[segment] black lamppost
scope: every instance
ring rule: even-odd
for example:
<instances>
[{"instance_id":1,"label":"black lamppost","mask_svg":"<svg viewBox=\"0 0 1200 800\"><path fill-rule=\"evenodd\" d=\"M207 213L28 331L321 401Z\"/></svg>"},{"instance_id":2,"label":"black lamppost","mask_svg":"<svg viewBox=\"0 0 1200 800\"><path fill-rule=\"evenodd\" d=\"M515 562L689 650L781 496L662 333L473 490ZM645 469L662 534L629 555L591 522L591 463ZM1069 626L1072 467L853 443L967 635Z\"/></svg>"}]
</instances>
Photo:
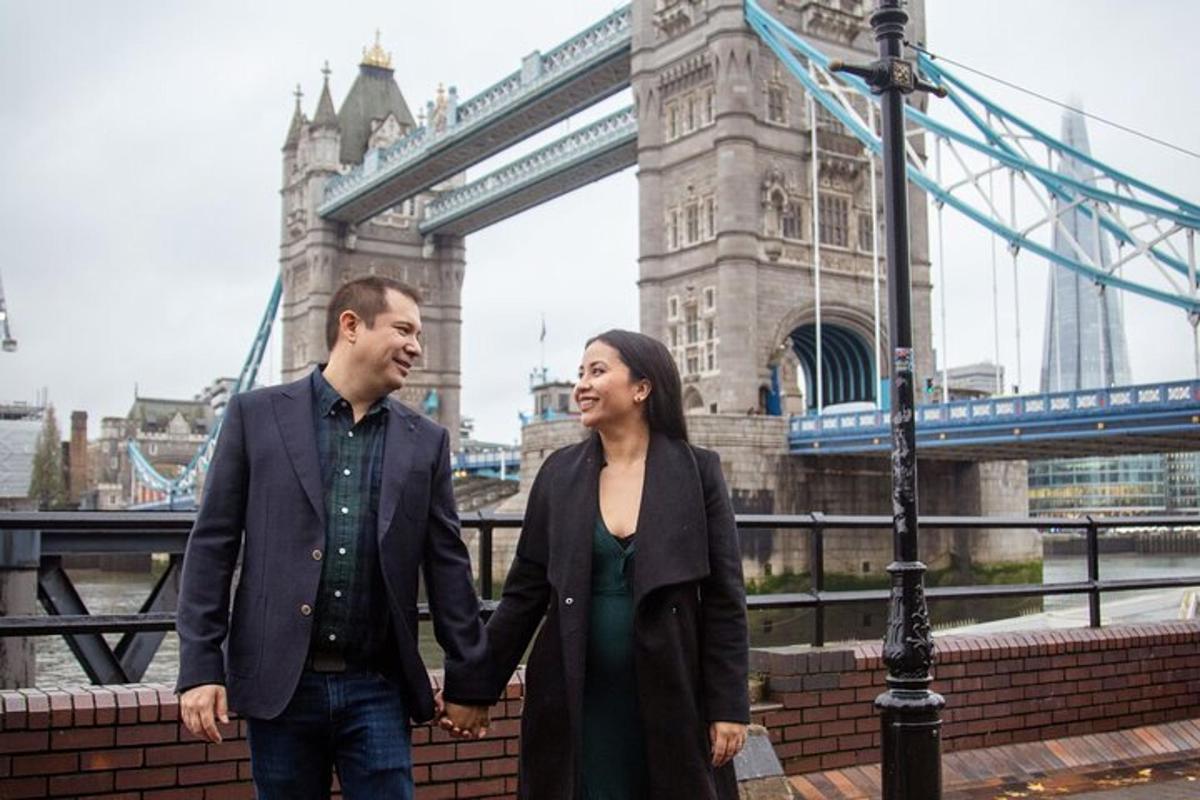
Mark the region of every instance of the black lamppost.
<instances>
[{"instance_id":1,"label":"black lamppost","mask_svg":"<svg viewBox=\"0 0 1200 800\"><path fill-rule=\"evenodd\" d=\"M881 98L882 140L886 234L885 238L891 362L892 491L894 560L887 569L893 579L883 657L888 669L888 690L874 701L882 723L882 786L884 800L941 800L940 713L945 699L930 690L933 646L924 587L925 564L919 561L914 394L909 242L903 95L922 89L944 96L944 91L918 79L913 63L902 59L906 14L899 0L881 0L870 21L878 44L879 60L869 65L830 64L831 69L860 75Z\"/></svg>"}]
</instances>

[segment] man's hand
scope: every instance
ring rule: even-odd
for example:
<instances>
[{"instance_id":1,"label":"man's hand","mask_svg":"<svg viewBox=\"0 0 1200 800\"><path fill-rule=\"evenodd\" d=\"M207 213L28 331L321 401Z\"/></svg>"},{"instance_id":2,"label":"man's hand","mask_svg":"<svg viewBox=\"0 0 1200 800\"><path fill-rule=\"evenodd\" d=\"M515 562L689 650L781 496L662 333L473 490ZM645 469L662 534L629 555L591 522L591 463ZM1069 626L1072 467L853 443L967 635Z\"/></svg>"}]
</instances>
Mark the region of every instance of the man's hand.
<instances>
[{"instance_id":1,"label":"man's hand","mask_svg":"<svg viewBox=\"0 0 1200 800\"><path fill-rule=\"evenodd\" d=\"M717 767L724 766L742 749L745 743L747 732L747 726L739 723L723 722L712 722L709 727L710 739L712 746L712 766Z\"/></svg>"},{"instance_id":2,"label":"man's hand","mask_svg":"<svg viewBox=\"0 0 1200 800\"><path fill-rule=\"evenodd\" d=\"M180 712L183 723L192 734L213 743L220 743L222 738L216 724L218 720L223 723L229 723L226 690L225 686L218 684L204 684L186 690L180 697Z\"/></svg>"},{"instance_id":3,"label":"man's hand","mask_svg":"<svg viewBox=\"0 0 1200 800\"><path fill-rule=\"evenodd\" d=\"M440 690L435 696L435 705L441 716L438 722L439 726L456 737L469 739L485 737L490 720L489 709L484 706L466 706L444 701Z\"/></svg>"}]
</instances>

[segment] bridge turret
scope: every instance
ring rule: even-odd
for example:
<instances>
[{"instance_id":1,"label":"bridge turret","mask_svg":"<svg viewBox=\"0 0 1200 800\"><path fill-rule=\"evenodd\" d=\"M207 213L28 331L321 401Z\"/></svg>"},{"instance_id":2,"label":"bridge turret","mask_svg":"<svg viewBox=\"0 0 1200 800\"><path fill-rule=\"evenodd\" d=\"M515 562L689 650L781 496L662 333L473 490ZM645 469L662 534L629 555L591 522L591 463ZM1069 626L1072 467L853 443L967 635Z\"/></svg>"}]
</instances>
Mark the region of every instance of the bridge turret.
<instances>
[{"instance_id":1,"label":"bridge turret","mask_svg":"<svg viewBox=\"0 0 1200 800\"><path fill-rule=\"evenodd\" d=\"M376 40L371 48L363 48L363 57L359 67L359 73L338 112L341 137L340 159L343 164L360 164L367 150L385 146L415 128L415 122L403 95L394 78L391 54L383 50L380 43L380 33L376 30Z\"/></svg>"},{"instance_id":2,"label":"bridge turret","mask_svg":"<svg viewBox=\"0 0 1200 800\"><path fill-rule=\"evenodd\" d=\"M327 61L322 70L324 78L322 90L310 129L310 135L312 142L312 165L314 169L336 171L340 168L340 128L331 96L329 84L330 69Z\"/></svg>"}]
</instances>

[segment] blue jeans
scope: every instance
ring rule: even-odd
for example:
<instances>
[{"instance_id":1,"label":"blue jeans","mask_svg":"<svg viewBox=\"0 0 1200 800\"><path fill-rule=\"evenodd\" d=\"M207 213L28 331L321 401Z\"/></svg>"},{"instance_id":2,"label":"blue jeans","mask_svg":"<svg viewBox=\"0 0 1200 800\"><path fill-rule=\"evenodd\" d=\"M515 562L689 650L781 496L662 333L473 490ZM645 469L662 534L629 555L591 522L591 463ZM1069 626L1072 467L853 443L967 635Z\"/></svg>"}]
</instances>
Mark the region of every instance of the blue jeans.
<instances>
[{"instance_id":1,"label":"blue jeans","mask_svg":"<svg viewBox=\"0 0 1200 800\"><path fill-rule=\"evenodd\" d=\"M288 706L276 719L248 719L248 733L253 779L259 800L326 800L330 795L332 768L336 765L342 793L347 800L379 798L413 799L410 726L399 687L374 672L358 670L341 673L321 673L305 670Z\"/></svg>"}]
</instances>

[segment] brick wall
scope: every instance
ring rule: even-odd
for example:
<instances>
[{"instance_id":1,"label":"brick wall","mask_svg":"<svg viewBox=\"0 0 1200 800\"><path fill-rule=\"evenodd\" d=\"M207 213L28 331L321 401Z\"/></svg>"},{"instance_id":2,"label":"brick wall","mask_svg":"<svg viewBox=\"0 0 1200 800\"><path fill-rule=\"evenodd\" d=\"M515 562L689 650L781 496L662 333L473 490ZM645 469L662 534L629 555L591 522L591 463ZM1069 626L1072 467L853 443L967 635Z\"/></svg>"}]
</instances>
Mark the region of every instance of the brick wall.
<instances>
[{"instance_id":1,"label":"brick wall","mask_svg":"<svg viewBox=\"0 0 1200 800\"><path fill-rule=\"evenodd\" d=\"M937 638L936 690L947 697L942 738L947 751L1062 737L1200 717L1200 622L1171 622L1138 626ZM215 746L198 741L179 726L177 700L167 686L133 684L114 687L84 687L0 692L0 798L105 798L203 800L252 797L244 722L233 720L223 731L227 741ZM879 721L872 704L885 685L880 643L817 648L804 646L756 650L751 653L751 669L767 675L767 702L755 708L755 721L767 726L786 772L793 774L879 761ZM518 673L494 714L488 738L477 742L460 742L427 725L413 729L414 765L418 800L449 798L512 798L515 793L521 678Z\"/></svg>"},{"instance_id":2,"label":"brick wall","mask_svg":"<svg viewBox=\"0 0 1200 800\"><path fill-rule=\"evenodd\" d=\"M943 750L951 751L1109 731L1200 716L1200 622L1188 621L1105 628L1043 631L980 636L937 637L934 689L947 699L943 717ZM760 713L788 775L879 761L880 724L872 703L886 685L880 642L823 648L791 647L752 651L751 670L767 674L767 692L776 707Z\"/></svg>"},{"instance_id":3,"label":"brick wall","mask_svg":"<svg viewBox=\"0 0 1200 800\"><path fill-rule=\"evenodd\" d=\"M104 798L111 800L234 800L253 797L245 723L235 719L221 727L225 741L214 745L197 740L179 723L178 700L168 686L135 684L122 686L34 689L0 692L0 798ZM419 726L412 731L414 771L418 800L449 798L512 798L516 788L518 724L521 688L520 673L510 685L506 698L494 709L488 737L479 741L457 741L435 727Z\"/></svg>"}]
</instances>

